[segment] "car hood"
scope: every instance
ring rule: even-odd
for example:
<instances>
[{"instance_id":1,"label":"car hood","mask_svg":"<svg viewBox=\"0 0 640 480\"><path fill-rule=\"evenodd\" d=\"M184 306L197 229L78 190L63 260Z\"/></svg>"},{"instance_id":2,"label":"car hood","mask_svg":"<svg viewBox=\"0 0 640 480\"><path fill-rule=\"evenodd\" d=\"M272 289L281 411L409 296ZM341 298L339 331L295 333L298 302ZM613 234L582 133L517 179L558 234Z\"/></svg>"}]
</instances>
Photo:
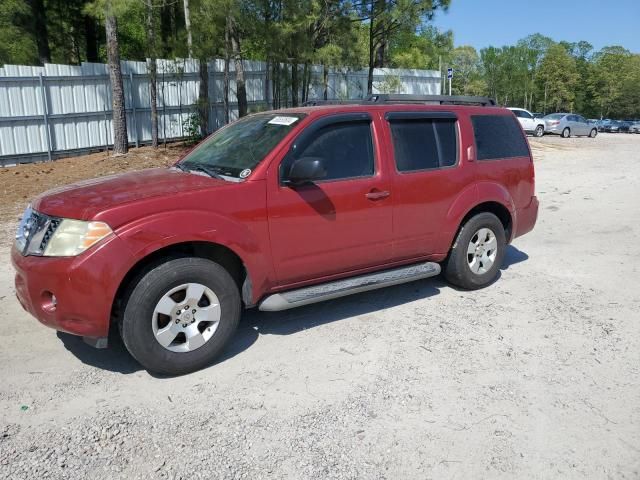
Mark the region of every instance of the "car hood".
<instances>
[{"instance_id":1,"label":"car hood","mask_svg":"<svg viewBox=\"0 0 640 480\"><path fill-rule=\"evenodd\" d=\"M46 214L59 217L86 220L92 219L98 214L113 208L157 197L174 197L183 193L229 185L230 182L168 168L158 168L97 178L75 183L48 191L36 198L32 203L34 209Z\"/></svg>"}]
</instances>

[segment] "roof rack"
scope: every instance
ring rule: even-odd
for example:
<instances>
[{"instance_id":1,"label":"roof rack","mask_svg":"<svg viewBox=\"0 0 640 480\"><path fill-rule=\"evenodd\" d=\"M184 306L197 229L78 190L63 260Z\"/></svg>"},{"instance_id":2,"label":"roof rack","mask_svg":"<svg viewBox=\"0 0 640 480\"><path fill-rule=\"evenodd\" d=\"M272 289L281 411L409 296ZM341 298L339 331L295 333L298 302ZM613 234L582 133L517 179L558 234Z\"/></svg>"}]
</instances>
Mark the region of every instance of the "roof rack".
<instances>
[{"instance_id":1,"label":"roof rack","mask_svg":"<svg viewBox=\"0 0 640 480\"><path fill-rule=\"evenodd\" d=\"M310 100L304 103L303 106L338 105L357 105L380 104L424 104L447 105L465 105L488 106L495 106L496 102L492 98L481 96L457 96L435 95L392 94L372 94L363 99L347 100Z\"/></svg>"}]
</instances>

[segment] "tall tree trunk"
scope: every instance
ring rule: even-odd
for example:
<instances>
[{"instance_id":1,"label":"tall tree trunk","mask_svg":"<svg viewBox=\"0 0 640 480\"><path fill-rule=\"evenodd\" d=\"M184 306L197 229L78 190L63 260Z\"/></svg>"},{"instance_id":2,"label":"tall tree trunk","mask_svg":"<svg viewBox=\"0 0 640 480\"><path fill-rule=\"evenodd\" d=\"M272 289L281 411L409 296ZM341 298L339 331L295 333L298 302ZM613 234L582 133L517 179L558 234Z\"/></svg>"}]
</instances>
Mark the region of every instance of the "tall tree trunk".
<instances>
[{"instance_id":1,"label":"tall tree trunk","mask_svg":"<svg viewBox=\"0 0 640 480\"><path fill-rule=\"evenodd\" d=\"M223 87L223 99L224 121L225 124L228 124L230 120L230 116L229 95L229 81L230 47L230 41L229 28L228 23L225 26L225 33L224 64Z\"/></svg>"},{"instance_id":2,"label":"tall tree trunk","mask_svg":"<svg viewBox=\"0 0 640 480\"><path fill-rule=\"evenodd\" d=\"M151 121L151 127L152 147L157 149L159 144L158 137L158 120L157 97L157 61L156 63L157 50L155 30L155 25L154 8L150 1L147 5L147 32L148 50L150 55L148 68L150 77L150 99Z\"/></svg>"},{"instance_id":3,"label":"tall tree trunk","mask_svg":"<svg viewBox=\"0 0 640 480\"><path fill-rule=\"evenodd\" d=\"M240 36L237 25L234 18L228 15L227 20L229 27L231 47L232 54L234 61L236 81L236 93L238 105L238 111L239 117L243 117L247 115L248 109L247 97L244 70L240 47Z\"/></svg>"},{"instance_id":4,"label":"tall tree trunk","mask_svg":"<svg viewBox=\"0 0 640 480\"><path fill-rule=\"evenodd\" d=\"M298 73L298 67L297 58L294 58L291 67L291 78L292 100L292 106L296 108L299 104L298 90L299 86Z\"/></svg>"},{"instance_id":5,"label":"tall tree trunk","mask_svg":"<svg viewBox=\"0 0 640 480\"><path fill-rule=\"evenodd\" d=\"M187 40L188 54L189 58L193 58L193 50L192 31L191 26L190 13L189 0L183 0L184 12L185 27L187 34Z\"/></svg>"},{"instance_id":6,"label":"tall tree trunk","mask_svg":"<svg viewBox=\"0 0 640 480\"><path fill-rule=\"evenodd\" d=\"M303 105L308 99L308 93L310 81L310 73L309 62L305 61L303 68L303 77L302 100Z\"/></svg>"},{"instance_id":7,"label":"tall tree trunk","mask_svg":"<svg viewBox=\"0 0 640 480\"><path fill-rule=\"evenodd\" d=\"M272 86L273 109L278 109L281 107L280 98L280 65L279 61L275 61L273 65Z\"/></svg>"},{"instance_id":8,"label":"tall tree trunk","mask_svg":"<svg viewBox=\"0 0 640 480\"><path fill-rule=\"evenodd\" d=\"M323 96L324 100L328 100L328 74L329 74L327 65L323 63Z\"/></svg>"},{"instance_id":9,"label":"tall tree trunk","mask_svg":"<svg viewBox=\"0 0 640 480\"><path fill-rule=\"evenodd\" d=\"M174 17L173 3L169 4L168 5L167 0L163 0L160 12L160 33L162 52L162 58L166 58L169 57L172 32L172 20ZM153 2L149 0L149 4L153 4Z\"/></svg>"},{"instance_id":10,"label":"tall tree trunk","mask_svg":"<svg viewBox=\"0 0 640 480\"><path fill-rule=\"evenodd\" d=\"M209 134L209 107L208 84L208 76L209 78L207 60L201 57L200 62L199 71L200 79L198 103L198 109L201 132L203 137Z\"/></svg>"},{"instance_id":11,"label":"tall tree trunk","mask_svg":"<svg viewBox=\"0 0 640 480\"><path fill-rule=\"evenodd\" d=\"M95 19L88 15L84 15L84 26L86 46L86 58L88 62L98 62L98 36L97 27Z\"/></svg>"},{"instance_id":12,"label":"tall tree trunk","mask_svg":"<svg viewBox=\"0 0 640 480\"><path fill-rule=\"evenodd\" d=\"M50 63L51 59L50 49L48 41L47 16L43 0L29 0L31 10L34 34L38 53L38 57L41 64Z\"/></svg>"},{"instance_id":13,"label":"tall tree trunk","mask_svg":"<svg viewBox=\"0 0 640 480\"><path fill-rule=\"evenodd\" d=\"M116 155L122 154L126 154L128 150L128 142L123 82L121 72L116 17L108 10L105 21L107 50L112 96L112 110L113 114L112 118L114 146L113 150Z\"/></svg>"},{"instance_id":14,"label":"tall tree trunk","mask_svg":"<svg viewBox=\"0 0 640 480\"><path fill-rule=\"evenodd\" d=\"M371 11L371 16L369 22L369 54L368 71L367 88L367 92L370 96L372 93L373 82L374 62L375 57L374 52L374 48L373 27L374 21L373 16L374 6L374 2L372 2Z\"/></svg>"}]
</instances>

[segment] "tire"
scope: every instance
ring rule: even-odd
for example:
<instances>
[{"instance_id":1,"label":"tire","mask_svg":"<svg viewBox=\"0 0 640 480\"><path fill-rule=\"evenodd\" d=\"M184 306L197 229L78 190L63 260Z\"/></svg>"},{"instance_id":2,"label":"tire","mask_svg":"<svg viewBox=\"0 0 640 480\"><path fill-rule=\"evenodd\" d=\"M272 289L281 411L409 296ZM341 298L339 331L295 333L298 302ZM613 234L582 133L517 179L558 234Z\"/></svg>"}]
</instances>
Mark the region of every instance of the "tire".
<instances>
[{"instance_id":1,"label":"tire","mask_svg":"<svg viewBox=\"0 0 640 480\"><path fill-rule=\"evenodd\" d=\"M570 136L570 129L567 127L565 127L562 132L561 134L562 138L569 138Z\"/></svg>"},{"instance_id":2,"label":"tire","mask_svg":"<svg viewBox=\"0 0 640 480\"><path fill-rule=\"evenodd\" d=\"M143 367L152 372L168 375L179 375L193 372L211 364L215 357L219 355L237 328L241 312L241 301L237 285L229 273L220 265L207 259L187 257L168 260L145 273L130 291L119 323L121 336L126 347L131 354Z\"/></svg>"},{"instance_id":3,"label":"tire","mask_svg":"<svg viewBox=\"0 0 640 480\"><path fill-rule=\"evenodd\" d=\"M595 138L597 134L597 130L595 128L591 130L589 136L591 138Z\"/></svg>"},{"instance_id":4,"label":"tire","mask_svg":"<svg viewBox=\"0 0 640 480\"><path fill-rule=\"evenodd\" d=\"M445 278L449 283L467 290L473 290L482 288L492 283L496 279L504 258L506 247L506 235L501 221L492 213L484 212L474 216L463 224L456 238L449 254L443 265L443 270ZM479 237L479 233L489 230L495 240L495 252L485 247L492 242L485 237L484 243ZM490 265L484 264L484 269L481 264L486 261L483 253L482 257L476 256L483 251L491 258L491 252L495 253ZM473 253L469 253L473 244L477 246ZM482 250L477 248L482 243Z\"/></svg>"},{"instance_id":5,"label":"tire","mask_svg":"<svg viewBox=\"0 0 640 480\"><path fill-rule=\"evenodd\" d=\"M544 126L540 125L538 125L535 130L534 133L535 137L542 137L544 134Z\"/></svg>"}]
</instances>

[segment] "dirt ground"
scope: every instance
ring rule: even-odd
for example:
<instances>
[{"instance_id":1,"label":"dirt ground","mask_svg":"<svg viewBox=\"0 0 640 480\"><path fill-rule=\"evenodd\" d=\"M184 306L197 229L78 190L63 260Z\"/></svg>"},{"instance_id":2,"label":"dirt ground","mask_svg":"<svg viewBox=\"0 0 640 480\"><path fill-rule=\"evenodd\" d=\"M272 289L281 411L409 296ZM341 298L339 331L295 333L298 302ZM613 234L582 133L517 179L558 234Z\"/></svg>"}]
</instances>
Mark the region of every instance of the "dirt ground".
<instances>
[{"instance_id":1,"label":"dirt ground","mask_svg":"<svg viewBox=\"0 0 640 480\"><path fill-rule=\"evenodd\" d=\"M77 338L48 330L22 311L15 299L7 247L0 247L0 361L0 478L139 478L444 479L544 478L640 479L640 279L638 249L640 229L640 135L603 134L594 139L531 139L535 154L537 190L541 203L539 223L532 233L513 242L497 283L478 292L457 291L435 278L279 313L246 312L235 341L221 360L209 368L180 378L157 378L140 369L115 337L109 350L93 350ZM76 167L75 159L32 169ZM11 190L4 179L15 173L0 173L3 190Z\"/></svg>"},{"instance_id":2,"label":"dirt ground","mask_svg":"<svg viewBox=\"0 0 640 480\"><path fill-rule=\"evenodd\" d=\"M190 148L181 143L167 144L167 149L161 146L156 150L150 147L132 148L127 155L115 157L112 152L101 152L88 155L67 158L54 161L31 164L23 164L13 167L0 168L0 223L14 220L33 197L56 186L72 183L80 180L119 173L127 171L169 165L177 160L181 154Z\"/></svg>"}]
</instances>

